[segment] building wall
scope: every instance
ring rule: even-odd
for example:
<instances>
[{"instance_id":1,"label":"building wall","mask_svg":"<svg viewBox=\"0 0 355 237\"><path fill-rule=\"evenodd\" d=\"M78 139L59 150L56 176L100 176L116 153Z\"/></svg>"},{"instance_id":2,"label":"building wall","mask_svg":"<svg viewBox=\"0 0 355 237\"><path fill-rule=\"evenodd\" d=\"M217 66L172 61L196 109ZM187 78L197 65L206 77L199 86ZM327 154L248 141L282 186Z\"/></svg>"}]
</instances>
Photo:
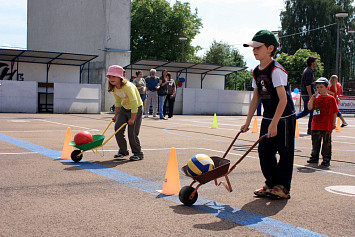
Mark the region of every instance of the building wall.
<instances>
[{"instance_id":1,"label":"building wall","mask_svg":"<svg viewBox=\"0 0 355 237\"><path fill-rule=\"evenodd\" d=\"M131 0L28 0L28 16L27 44L28 50L50 51L98 55L99 57L93 60L90 64L85 66L82 76L82 83L102 84L102 110L107 111L113 102L113 96L107 93L105 75L108 66L115 64L124 66L130 64L130 16ZM87 70L90 66L89 78Z\"/></svg>"},{"instance_id":2,"label":"building wall","mask_svg":"<svg viewBox=\"0 0 355 237\"><path fill-rule=\"evenodd\" d=\"M15 113L37 113L38 95L38 87L36 82L32 81L22 81L2 80L0 83L1 84L0 89L0 112Z\"/></svg>"}]
</instances>

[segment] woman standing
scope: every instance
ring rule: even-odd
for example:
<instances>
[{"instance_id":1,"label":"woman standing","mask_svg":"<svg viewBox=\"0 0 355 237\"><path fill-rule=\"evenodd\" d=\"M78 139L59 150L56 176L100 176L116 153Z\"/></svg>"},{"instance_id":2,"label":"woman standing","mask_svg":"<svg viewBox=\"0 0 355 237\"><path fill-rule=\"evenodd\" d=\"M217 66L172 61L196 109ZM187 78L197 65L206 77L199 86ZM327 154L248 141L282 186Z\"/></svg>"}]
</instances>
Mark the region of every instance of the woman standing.
<instances>
[{"instance_id":1,"label":"woman standing","mask_svg":"<svg viewBox=\"0 0 355 237\"><path fill-rule=\"evenodd\" d=\"M115 106L115 114L112 119L115 123L115 132L119 128L125 123L128 123L128 136L130 145L133 155L129 159L135 161L142 160L144 157L138 136L142 120L142 107L143 103L141 99L137 88L130 82L124 77L124 71L122 67L117 65L113 65L109 67L106 77L109 79L108 87L108 91L113 93L116 101ZM118 154L113 157L117 158L121 158L129 155L127 144L124 133L126 128L124 126L120 131L116 133L115 137L119 148Z\"/></svg>"},{"instance_id":2,"label":"woman standing","mask_svg":"<svg viewBox=\"0 0 355 237\"><path fill-rule=\"evenodd\" d=\"M166 98L167 92L167 83L168 85L167 79L167 75L168 71L165 69L164 71L163 69L162 75L159 79L159 86L160 86L158 90L158 106L160 118L162 120L167 120L164 116L163 111L164 103Z\"/></svg>"},{"instance_id":3,"label":"woman standing","mask_svg":"<svg viewBox=\"0 0 355 237\"><path fill-rule=\"evenodd\" d=\"M338 82L338 78L337 75L332 75L330 78L330 83L328 87L328 93L335 97L338 107L340 102L339 96L343 94L343 92L342 85ZM341 119L342 123L341 127L344 127L348 125L345 120L340 111L339 111L337 115L337 117L339 117Z\"/></svg>"},{"instance_id":4,"label":"woman standing","mask_svg":"<svg viewBox=\"0 0 355 237\"><path fill-rule=\"evenodd\" d=\"M133 81L133 83L137 88L140 94L141 99L143 103L144 103L146 96L146 83L144 78L143 77L143 72L141 71L137 71L136 73L137 79L136 77Z\"/></svg>"},{"instance_id":5,"label":"woman standing","mask_svg":"<svg viewBox=\"0 0 355 237\"><path fill-rule=\"evenodd\" d=\"M166 105L168 104L169 107L168 118L172 118L173 116L174 107L176 91L176 86L174 81L171 77L171 74L169 73L167 73L167 83L168 81L167 90L167 95L166 99L164 103L164 110L163 108L164 118L166 114Z\"/></svg>"}]
</instances>

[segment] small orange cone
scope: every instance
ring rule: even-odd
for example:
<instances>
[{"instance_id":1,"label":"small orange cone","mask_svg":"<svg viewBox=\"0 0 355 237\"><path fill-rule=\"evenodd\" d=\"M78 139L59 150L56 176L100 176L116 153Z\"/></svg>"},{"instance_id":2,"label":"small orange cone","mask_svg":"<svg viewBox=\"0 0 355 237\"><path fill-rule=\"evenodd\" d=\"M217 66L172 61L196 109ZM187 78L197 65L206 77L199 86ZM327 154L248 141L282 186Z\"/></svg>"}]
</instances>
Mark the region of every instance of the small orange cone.
<instances>
[{"instance_id":1,"label":"small orange cone","mask_svg":"<svg viewBox=\"0 0 355 237\"><path fill-rule=\"evenodd\" d=\"M73 146L71 146L68 144L72 141L71 130L69 126L67 129L66 136L64 142L62 154L62 156L58 158L65 159L71 159L71 154L73 150Z\"/></svg>"},{"instance_id":2,"label":"small orange cone","mask_svg":"<svg viewBox=\"0 0 355 237\"><path fill-rule=\"evenodd\" d=\"M254 122L252 129L252 133L258 133L259 132L258 127L257 121L257 117L255 117Z\"/></svg>"},{"instance_id":3,"label":"small orange cone","mask_svg":"<svg viewBox=\"0 0 355 237\"><path fill-rule=\"evenodd\" d=\"M179 173L178 169L178 165L177 161L175 148L171 148L171 151L165 176L165 178L163 186L163 190L158 192L160 192L166 195L171 195L178 194L181 188L180 185Z\"/></svg>"},{"instance_id":4,"label":"small orange cone","mask_svg":"<svg viewBox=\"0 0 355 237\"><path fill-rule=\"evenodd\" d=\"M299 129L297 119L296 121L295 134L295 138L296 138L300 137L299 133Z\"/></svg>"},{"instance_id":5,"label":"small orange cone","mask_svg":"<svg viewBox=\"0 0 355 237\"><path fill-rule=\"evenodd\" d=\"M337 132L341 132L340 120L339 116L337 122L337 123L335 131Z\"/></svg>"}]
</instances>

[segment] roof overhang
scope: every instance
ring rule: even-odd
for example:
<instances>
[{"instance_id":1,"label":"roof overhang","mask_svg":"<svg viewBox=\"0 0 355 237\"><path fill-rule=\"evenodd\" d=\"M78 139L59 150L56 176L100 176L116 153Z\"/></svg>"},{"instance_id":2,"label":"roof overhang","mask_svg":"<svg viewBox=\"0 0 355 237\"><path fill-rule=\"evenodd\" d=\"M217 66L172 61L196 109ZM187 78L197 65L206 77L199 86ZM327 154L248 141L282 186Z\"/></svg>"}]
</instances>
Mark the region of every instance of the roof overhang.
<instances>
[{"instance_id":1,"label":"roof overhang","mask_svg":"<svg viewBox=\"0 0 355 237\"><path fill-rule=\"evenodd\" d=\"M150 69L156 69L157 71L161 71L165 69L171 72L193 74L200 74L213 75L224 76L242 70L244 70L248 67L226 66L222 65L206 64L198 63L178 62L174 62L154 60L140 60L136 62L123 67L127 70L137 71L138 70L146 71L150 71Z\"/></svg>"},{"instance_id":2,"label":"roof overhang","mask_svg":"<svg viewBox=\"0 0 355 237\"><path fill-rule=\"evenodd\" d=\"M1 48L0 51L0 61L21 62L31 63L48 64L62 65L77 66L81 66L94 59L99 56L95 55L78 54L68 53L55 52L39 51L27 50L9 49L5 49Z\"/></svg>"}]
</instances>

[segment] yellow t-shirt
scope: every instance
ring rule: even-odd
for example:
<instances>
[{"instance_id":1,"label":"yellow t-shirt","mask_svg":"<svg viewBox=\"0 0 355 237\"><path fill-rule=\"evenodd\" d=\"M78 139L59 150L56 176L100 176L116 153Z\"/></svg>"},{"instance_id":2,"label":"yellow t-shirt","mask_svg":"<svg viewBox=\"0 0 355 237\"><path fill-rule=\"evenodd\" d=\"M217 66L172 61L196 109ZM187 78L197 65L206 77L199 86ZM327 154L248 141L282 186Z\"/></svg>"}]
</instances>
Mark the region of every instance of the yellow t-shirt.
<instances>
[{"instance_id":1,"label":"yellow t-shirt","mask_svg":"<svg viewBox=\"0 0 355 237\"><path fill-rule=\"evenodd\" d=\"M130 82L128 80L126 84L120 89L114 87L113 93L116 101L115 106L118 107L124 106L123 107L128 110L131 110L131 113L137 113L139 107L143 105L140 95L136 86Z\"/></svg>"}]
</instances>

